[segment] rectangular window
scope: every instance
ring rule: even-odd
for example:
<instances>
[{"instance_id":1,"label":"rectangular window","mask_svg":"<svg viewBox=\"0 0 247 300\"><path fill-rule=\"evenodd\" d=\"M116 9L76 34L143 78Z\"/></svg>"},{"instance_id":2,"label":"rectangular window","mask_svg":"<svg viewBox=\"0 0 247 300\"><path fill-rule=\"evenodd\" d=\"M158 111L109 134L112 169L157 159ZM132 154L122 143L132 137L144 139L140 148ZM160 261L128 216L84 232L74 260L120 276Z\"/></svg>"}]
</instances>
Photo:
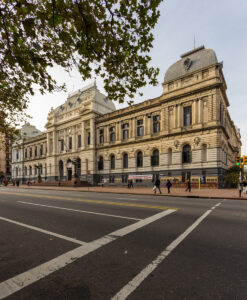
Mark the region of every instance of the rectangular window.
<instances>
[{"instance_id":1,"label":"rectangular window","mask_svg":"<svg viewBox=\"0 0 247 300\"><path fill-rule=\"evenodd\" d=\"M27 159L27 149L25 149L25 159Z\"/></svg>"},{"instance_id":2,"label":"rectangular window","mask_svg":"<svg viewBox=\"0 0 247 300\"><path fill-rule=\"evenodd\" d=\"M102 144L104 143L104 129L100 129L99 132L99 143Z\"/></svg>"},{"instance_id":3,"label":"rectangular window","mask_svg":"<svg viewBox=\"0 0 247 300\"><path fill-rule=\"evenodd\" d=\"M61 144L60 145L61 149L60 147L61 151L64 151L64 140L62 138L60 141Z\"/></svg>"},{"instance_id":4,"label":"rectangular window","mask_svg":"<svg viewBox=\"0 0 247 300\"><path fill-rule=\"evenodd\" d=\"M88 134L88 145L92 144L91 143L91 140L90 131Z\"/></svg>"},{"instance_id":5,"label":"rectangular window","mask_svg":"<svg viewBox=\"0 0 247 300\"><path fill-rule=\"evenodd\" d=\"M81 146L81 135L78 135L78 148L82 147Z\"/></svg>"},{"instance_id":6,"label":"rectangular window","mask_svg":"<svg viewBox=\"0 0 247 300\"><path fill-rule=\"evenodd\" d=\"M17 151L16 156L16 160L20 159L19 158L19 151Z\"/></svg>"},{"instance_id":7,"label":"rectangular window","mask_svg":"<svg viewBox=\"0 0 247 300\"><path fill-rule=\"evenodd\" d=\"M42 157L43 153L43 145L41 145L40 148L40 154Z\"/></svg>"},{"instance_id":8,"label":"rectangular window","mask_svg":"<svg viewBox=\"0 0 247 300\"><path fill-rule=\"evenodd\" d=\"M128 130L129 124L127 123L123 124L122 125L122 138L124 139L128 139L129 137L129 128Z\"/></svg>"},{"instance_id":9,"label":"rectangular window","mask_svg":"<svg viewBox=\"0 0 247 300\"><path fill-rule=\"evenodd\" d=\"M158 115L154 116L153 117L153 132L155 133L160 132L160 116Z\"/></svg>"},{"instance_id":10,"label":"rectangular window","mask_svg":"<svg viewBox=\"0 0 247 300\"><path fill-rule=\"evenodd\" d=\"M113 126L112 128L111 126L109 130L110 134L110 140L111 142L115 141L116 137L115 132L115 127Z\"/></svg>"},{"instance_id":11,"label":"rectangular window","mask_svg":"<svg viewBox=\"0 0 247 300\"><path fill-rule=\"evenodd\" d=\"M71 151L72 147L72 137L69 137L69 148Z\"/></svg>"},{"instance_id":12,"label":"rectangular window","mask_svg":"<svg viewBox=\"0 0 247 300\"><path fill-rule=\"evenodd\" d=\"M30 155L30 159L32 156L32 148L30 148L30 154L29 152Z\"/></svg>"},{"instance_id":13,"label":"rectangular window","mask_svg":"<svg viewBox=\"0 0 247 300\"><path fill-rule=\"evenodd\" d=\"M114 183L115 181L115 176L114 175L110 175L109 178L109 183Z\"/></svg>"},{"instance_id":14,"label":"rectangular window","mask_svg":"<svg viewBox=\"0 0 247 300\"><path fill-rule=\"evenodd\" d=\"M188 107L184 107L184 126L190 126L192 123L192 111L191 106L186 106Z\"/></svg>"},{"instance_id":15,"label":"rectangular window","mask_svg":"<svg viewBox=\"0 0 247 300\"><path fill-rule=\"evenodd\" d=\"M143 120L137 120L137 136L143 136L144 134Z\"/></svg>"},{"instance_id":16,"label":"rectangular window","mask_svg":"<svg viewBox=\"0 0 247 300\"><path fill-rule=\"evenodd\" d=\"M37 145L35 148L35 158L37 155Z\"/></svg>"}]
</instances>

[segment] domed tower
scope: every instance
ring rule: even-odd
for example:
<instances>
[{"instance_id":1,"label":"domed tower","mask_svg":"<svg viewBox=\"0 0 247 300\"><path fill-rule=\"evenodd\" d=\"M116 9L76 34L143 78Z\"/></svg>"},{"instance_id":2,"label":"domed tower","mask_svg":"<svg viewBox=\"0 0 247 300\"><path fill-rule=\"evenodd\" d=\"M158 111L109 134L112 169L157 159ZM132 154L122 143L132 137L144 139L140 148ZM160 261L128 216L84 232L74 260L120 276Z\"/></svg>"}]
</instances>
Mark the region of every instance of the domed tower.
<instances>
[{"instance_id":1,"label":"domed tower","mask_svg":"<svg viewBox=\"0 0 247 300\"><path fill-rule=\"evenodd\" d=\"M202 46L182 55L180 59L169 67L165 74L163 85L163 92L160 98L164 119L164 127L169 138L173 140L173 144L171 148L173 152L173 157L176 162L176 166L168 166L177 176L180 171L183 180L189 177L198 176L207 176L213 178L218 182L218 186L222 186L224 174L225 170L235 162L235 156L240 153L241 145L240 137L230 116L228 110L229 102L226 93L227 86L223 74L223 63L218 62L215 51Z\"/></svg>"}]
</instances>

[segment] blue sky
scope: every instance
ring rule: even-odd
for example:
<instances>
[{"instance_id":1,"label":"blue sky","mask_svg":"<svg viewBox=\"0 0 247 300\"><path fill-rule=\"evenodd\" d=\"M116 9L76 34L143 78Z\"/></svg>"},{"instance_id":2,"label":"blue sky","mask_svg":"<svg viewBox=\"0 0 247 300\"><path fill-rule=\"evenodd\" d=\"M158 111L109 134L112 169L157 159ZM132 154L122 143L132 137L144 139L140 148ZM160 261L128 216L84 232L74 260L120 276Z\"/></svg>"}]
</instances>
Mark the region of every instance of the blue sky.
<instances>
[{"instance_id":1,"label":"blue sky","mask_svg":"<svg viewBox=\"0 0 247 300\"><path fill-rule=\"evenodd\" d=\"M159 96L162 92L162 84L165 73L169 66L179 59L181 54L193 49L195 35L196 46L205 45L205 47L214 49L219 62L223 61L223 70L227 85L227 94L230 105L229 110L231 117L236 125L240 130L242 138L242 154L247 155L247 84L246 80L247 64L247 0L241 0L168 0L163 2L160 6L161 15L153 33L155 38L152 50L150 54L152 58L152 65L160 68L159 83L157 87L147 86L142 89L143 97L137 96L135 102L140 102L144 100ZM31 98L28 113L34 118L29 121L43 131L47 115L51 107L55 107L65 102L68 93L57 93L42 95L37 93ZM51 72L58 82L66 82L67 86L68 92L74 91L93 81L82 82L78 73L75 70L68 75L59 68L54 68ZM102 80L97 78L97 84L100 90L104 93Z\"/></svg>"}]
</instances>

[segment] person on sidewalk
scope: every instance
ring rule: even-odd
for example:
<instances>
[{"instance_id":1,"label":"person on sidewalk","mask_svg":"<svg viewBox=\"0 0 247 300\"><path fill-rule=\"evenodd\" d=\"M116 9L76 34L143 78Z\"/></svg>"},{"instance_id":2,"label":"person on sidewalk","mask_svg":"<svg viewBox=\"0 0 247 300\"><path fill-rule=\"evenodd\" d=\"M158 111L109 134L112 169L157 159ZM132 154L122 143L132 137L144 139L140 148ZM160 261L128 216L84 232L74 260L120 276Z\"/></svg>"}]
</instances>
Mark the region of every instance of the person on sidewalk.
<instances>
[{"instance_id":1,"label":"person on sidewalk","mask_svg":"<svg viewBox=\"0 0 247 300\"><path fill-rule=\"evenodd\" d=\"M166 182L166 188L167 186L168 193L170 193L170 189L172 185L172 184L168 178Z\"/></svg>"},{"instance_id":2,"label":"person on sidewalk","mask_svg":"<svg viewBox=\"0 0 247 300\"><path fill-rule=\"evenodd\" d=\"M160 193L161 194L162 194L160 186L160 180L157 178L155 182L156 189L154 191L155 195L156 193L157 188L158 189Z\"/></svg>"},{"instance_id":3,"label":"person on sidewalk","mask_svg":"<svg viewBox=\"0 0 247 300\"><path fill-rule=\"evenodd\" d=\"M19 183L20 183L18 178L16 181L16 186L19 187Z\"/></svg>"},{"instance_id":4,"label":"person on sidewalk","mask_svg":"<svg viewBox=\"0 0 247 300\"><path fill-rule=\"evenodd\" d=\"M133 184L133 180L131 179L129 183L129 188L134 188Z\"/></svg>"},{"instance_id":5,"label":"person on sidewalk","mask_svg":"<svg viewBox=\"0 0 247 300\"><path fill-rule=\"evenodd\" d=\"M187 188L184 190L187 191L189 190L190 193L191 191L191 183L190 179L188 179L187 184Z\"/></svg>"}]
</instances>

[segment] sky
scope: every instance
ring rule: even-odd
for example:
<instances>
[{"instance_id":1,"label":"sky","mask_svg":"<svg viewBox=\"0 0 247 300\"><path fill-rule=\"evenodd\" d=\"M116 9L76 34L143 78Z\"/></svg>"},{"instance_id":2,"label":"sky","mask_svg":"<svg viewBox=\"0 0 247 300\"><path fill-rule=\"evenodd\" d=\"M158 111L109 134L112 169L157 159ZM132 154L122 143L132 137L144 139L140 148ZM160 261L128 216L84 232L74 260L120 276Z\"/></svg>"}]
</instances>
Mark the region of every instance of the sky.
<instances>
[{"instance_id":1,"label":"sky","mask_svg":"<svg viewBox=\"0 0 247 300\"><path fill-rule=\"evenodd\" d=\"M194 48L194 36L195 38L196 47L203 45L207 48L214 49L219 62L223 62L223 71L227 85L227 94L230 105L229 108L230 115L236 125L240 130L242 141L242 154L247 156L247 81L247 0L165 0L159 7L161 14L157 24L153 31L154 37L153 47L150 53L152 58L151 65L155 67L159 67L160 71L158 78L159 83L156 87L148 85L139 91L143 93L143 97L136 95L135 104L162 95L162 85L165 73L169 66L180 59L180 55ZM30 123L42 131L44 131L48 113L52 107L54 108L62 104L66 101L68 94L81 88L94 81L94 79L83 82L78 72L75 70L68 74L59 67L55 67L50 72L59 84L65 82L67 86L67 92L55 92L51 94L40 95L37 90L34 96L30 98L30 102L27 113L32 116ZM103 82L100 78L96 78L96 82L100 91L104 93ZM126 106L115 103L116 107L119 108Z\"/></svg>"}]
</instances>

